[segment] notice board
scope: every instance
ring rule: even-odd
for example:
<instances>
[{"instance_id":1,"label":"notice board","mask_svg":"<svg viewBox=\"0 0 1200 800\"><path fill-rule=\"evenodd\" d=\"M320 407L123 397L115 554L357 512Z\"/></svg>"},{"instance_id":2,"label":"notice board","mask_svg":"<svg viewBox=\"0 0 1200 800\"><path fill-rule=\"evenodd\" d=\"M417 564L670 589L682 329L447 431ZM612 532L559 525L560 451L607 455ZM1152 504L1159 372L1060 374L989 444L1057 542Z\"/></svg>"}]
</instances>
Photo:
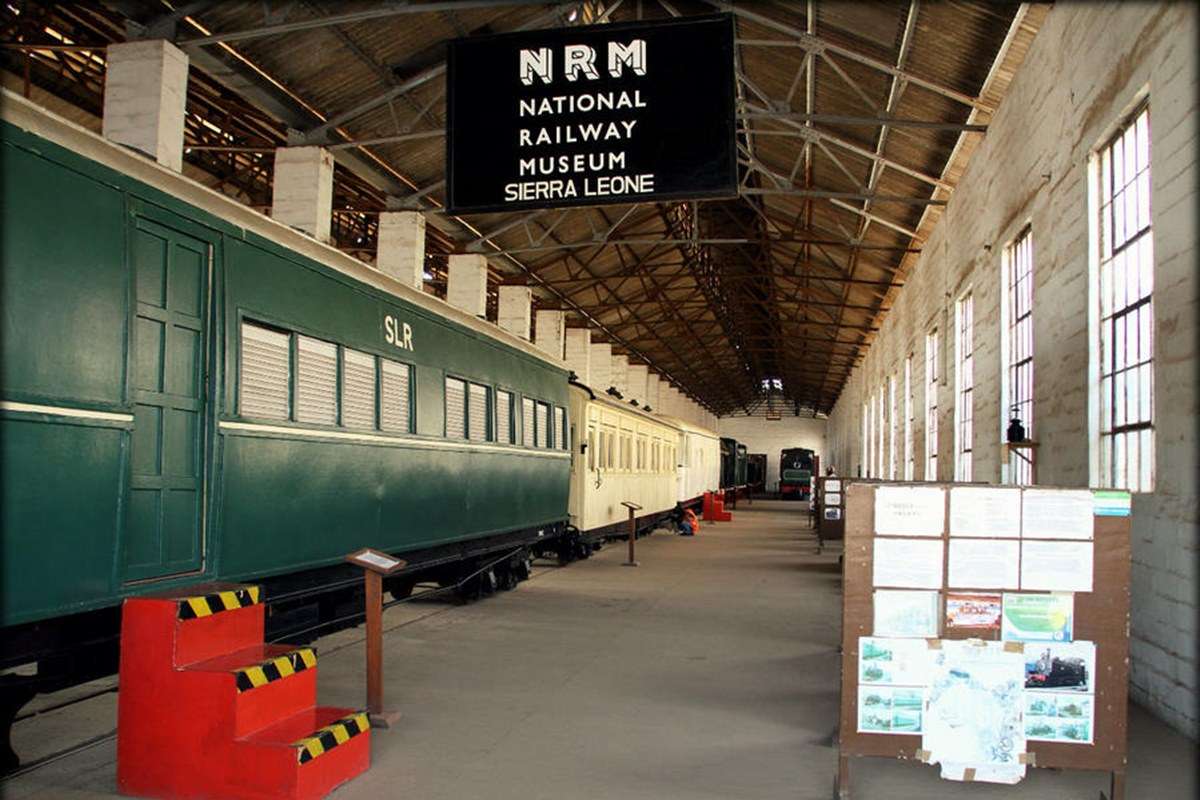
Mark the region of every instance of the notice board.
<instances>
[{"instance_id":1,"label":"notice board","mask_svg":"<svg viewBox=\"0 0 1200 800\"><path fill-rule=\"evenodd\" d=\"M451 213L485 213L559 207L737 196L735 120L734 23L730 14L656 21L572 27L463 38L448 43L446 164L448 207Z\"/></svg>"},{"instance_id":2,"label":"notice board","mask_svg":"<svg viewBox=\"0 0 1200 800\"><path fill-rule=\"evenodd\" d=\"M958 535L952 535L951 489L959 488L1037 492L1054 501L1054 492L1078 501L1081 490L1034 487L983 487L960 484L854 483L846 486L841 706L839 729L839 770L834 794L841 800L850 798L850 757L873 756L926 761L922 736L895 726L899 732L863 732L860 714L860 673L860 659L873 657L860 652L862 637L876 637L880 616L876 604L877 581L889 582L888 569L877 570L876 555L891 551L889 539L903 540L905 552L920 546L941 547L940 580L931 576L922 588L936 594L936 631L924 641L929 648L964 639L1000 642L1007 612L1000 627L992 626L985 602L968 606L952 627L947 615L961 612L958 602L970 587L952 586L951 540L981 542L985 551L1028 533L1036 549L1053 537L1063 540L1078 533L1055 529L1053 518L1023 530L1022 503L996 505L991 512L1009 506L1015 519L978 513L976 518L988 521L984 530L971 530L970 521L959 520ZM1087 492L1091 504L1091 590L1071 592L1073 610L1066 638L1083 646L1094 642L1094 664L1089 664L1094 716L1088 742L1027 740L1021 762L1027 766L1107 771L1111 776L1110 800L1123 799L1127 749L1128 637L1130 598L1130 535L1129 494L1121 492ZM937 535L882 537L877 533L876 493L889 487L941 489L944 497ZM992 594L1047 597L1066 595L1018 586L1016 592L994 586L979 590L976 594ZM929 528L932 522L901 515L882 523L897 530ZM1036 558L1018 565L1018 579L1039 585ZM1005 583L1004 570L992 567L979 580ZM1025 661L1033 661L1043 644L1024 642ZM1026 665L1026 680L1035 681L1042 677ZM913 569L911 581L923 581L919 571ZM1050 629L1047 642L1060 635ZM913 630L914 640L919 643L921 632ZM949 608L950 597L955 596L956 608Z\"/></svg>"}]
</instances>

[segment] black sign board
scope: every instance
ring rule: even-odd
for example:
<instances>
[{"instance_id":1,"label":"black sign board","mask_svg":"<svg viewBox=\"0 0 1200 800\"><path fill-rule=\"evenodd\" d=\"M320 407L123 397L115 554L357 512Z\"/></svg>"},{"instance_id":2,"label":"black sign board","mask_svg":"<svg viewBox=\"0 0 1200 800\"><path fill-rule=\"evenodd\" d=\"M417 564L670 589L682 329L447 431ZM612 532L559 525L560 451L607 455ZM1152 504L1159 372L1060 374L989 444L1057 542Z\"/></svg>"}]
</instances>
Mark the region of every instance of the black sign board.
<instances>
[{"instance_id":1,"label":"black sign board","mask_svg":"<svg viewBox=\"0 0 1200 800\"><path fill-rule=\"evenodd\" d=\"M544 30L459 39L450 42L448 55L447 170L449 210L454 213L490 212L555 207L734 196L737 192L735 127L734 24L731 15L721 15L657 21Z\"/></svg>"}]
</instances>

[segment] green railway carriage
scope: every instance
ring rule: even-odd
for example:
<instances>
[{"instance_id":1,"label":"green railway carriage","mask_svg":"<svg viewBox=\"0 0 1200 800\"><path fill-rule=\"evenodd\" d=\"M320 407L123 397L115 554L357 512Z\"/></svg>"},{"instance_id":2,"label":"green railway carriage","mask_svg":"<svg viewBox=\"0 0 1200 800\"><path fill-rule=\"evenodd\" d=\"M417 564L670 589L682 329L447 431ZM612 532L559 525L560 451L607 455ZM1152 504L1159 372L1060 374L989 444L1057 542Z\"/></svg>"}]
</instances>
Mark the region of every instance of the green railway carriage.
<instances>
[{"instance_id":1,"label":"green railway carriage","mask_svg":"<svg viewBox=\"0 0 1200 800\"><path fill-rule=\"evenodd\" d=\"M566 423L567 372L529 345L116 145L5 93L0 141L3 308L0 545L0 667L48 655L47 622L115 606L126 595L213 579L245 580L328 567L364 545L431 562L553 538L566 524L570 455Z\"/></svg>"}]
</instances>

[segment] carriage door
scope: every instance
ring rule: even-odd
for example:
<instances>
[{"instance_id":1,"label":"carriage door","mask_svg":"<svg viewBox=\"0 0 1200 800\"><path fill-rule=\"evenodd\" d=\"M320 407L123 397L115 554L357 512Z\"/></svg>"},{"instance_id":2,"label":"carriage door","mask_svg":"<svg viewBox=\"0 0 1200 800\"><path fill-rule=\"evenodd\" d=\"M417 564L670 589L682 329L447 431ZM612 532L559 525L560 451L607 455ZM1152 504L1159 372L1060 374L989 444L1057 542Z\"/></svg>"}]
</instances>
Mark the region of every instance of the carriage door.
<instances>
[{"instance_id":1,"label":"carriage door","mask_svg":"<svg viewBox=\"0 0 1200 800\"><path fill-rule=\"evenodd\" d=\"M124 547L124 577L127 582L201 570L203 563L204 529L205 367L207 314L212 244L140 217L135 218L131 247L136 296L131 371L131 393L134 406L130 493Z\"/></svg>"}]
</instances>

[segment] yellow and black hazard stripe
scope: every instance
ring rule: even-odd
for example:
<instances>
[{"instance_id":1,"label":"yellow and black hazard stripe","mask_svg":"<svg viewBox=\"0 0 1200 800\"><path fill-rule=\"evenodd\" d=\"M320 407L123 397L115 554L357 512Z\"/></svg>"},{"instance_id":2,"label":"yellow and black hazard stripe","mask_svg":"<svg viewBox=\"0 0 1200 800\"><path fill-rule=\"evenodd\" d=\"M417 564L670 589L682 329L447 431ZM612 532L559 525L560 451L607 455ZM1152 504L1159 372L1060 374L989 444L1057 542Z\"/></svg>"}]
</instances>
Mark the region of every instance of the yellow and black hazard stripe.
<instances>
[{"instance_id":1,"label":"yellow and black hazard stripe","mask_svg":"<svg viewBox=\"0 0 1200 800\"><path fill-rule=\"evenodd\" d=\"M223 611L234 610L260 603L261 587L254 585L250 585L206 595L180 598L178 602L178 619L185 620L207 617Z\"/></svg>"},{"instance_id":2,"label":"yellow and black hazard stripe","mask_svg":"<svg viewBox=\"0 0 1200 800\"><path fill-rule=\"evenodd\" d=\"M236 669L236 684L239 693L260 687L315 666L317 657L311 648L301 648L253 666Z\"/></svg>"},{"instance_id":3,"label":"yellow and black hazard stripe","mask_svg":"<svg viewBox=\"0 0 1200 800\"><path fill-rule=\"evenodd\" d=\"M369 730L370 724L366 713L361 712L343 718L318 730L309 736L292 743L297 749L298 764L305 764L354 737Z\"/></svg>"}]
</instances>

